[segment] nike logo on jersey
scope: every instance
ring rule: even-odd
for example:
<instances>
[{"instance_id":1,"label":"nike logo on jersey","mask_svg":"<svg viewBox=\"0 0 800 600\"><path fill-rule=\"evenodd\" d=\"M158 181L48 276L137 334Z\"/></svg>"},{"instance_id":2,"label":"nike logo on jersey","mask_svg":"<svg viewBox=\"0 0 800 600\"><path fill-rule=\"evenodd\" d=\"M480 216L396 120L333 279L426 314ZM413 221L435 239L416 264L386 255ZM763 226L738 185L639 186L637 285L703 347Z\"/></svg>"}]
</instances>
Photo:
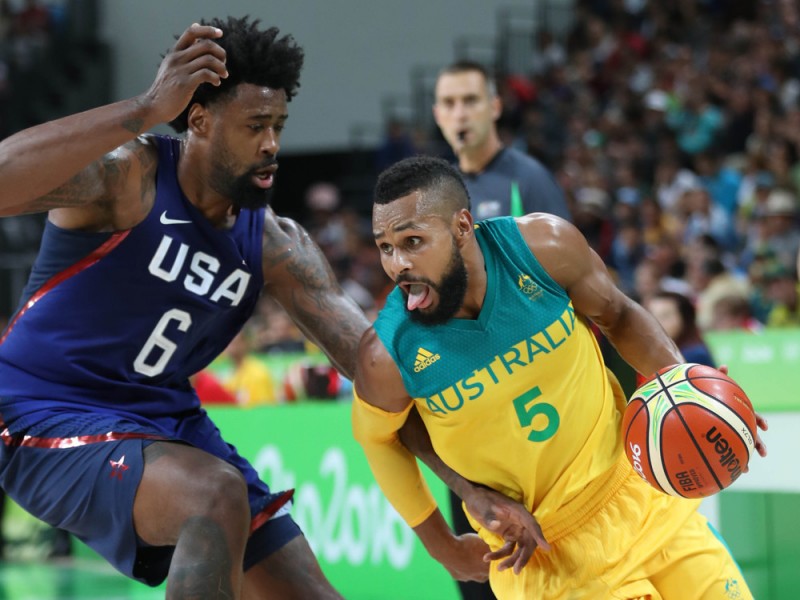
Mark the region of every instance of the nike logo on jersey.
<instances>
[{"instance_id":1,"label":"nike logo on jersey","mask_svg":"<svg viewBox=\"0 0 800 600\"><path fill-rule=\"evenodd\" d=\"M193 221L187 220L174 219L167 217L167 211L165 211L160 215L160 220L161 224L167 225L184 224L188 224Z\"/></svg>"}]
</instances>

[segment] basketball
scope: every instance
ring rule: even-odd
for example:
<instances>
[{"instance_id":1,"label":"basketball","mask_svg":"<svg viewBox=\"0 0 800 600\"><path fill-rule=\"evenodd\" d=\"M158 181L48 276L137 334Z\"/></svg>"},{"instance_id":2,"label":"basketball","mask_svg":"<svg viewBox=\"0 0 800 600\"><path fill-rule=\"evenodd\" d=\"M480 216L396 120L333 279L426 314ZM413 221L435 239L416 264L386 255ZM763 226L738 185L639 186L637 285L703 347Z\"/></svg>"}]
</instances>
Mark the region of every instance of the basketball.
<instances>
[{"instance_id":1,"label":"basketball","mask_svg":"<svg viewBox=\"0 0 800 600\"><path fill-rule=\"evenodd\" d=\"M746 470L750 457L755 450L756 420L752 405L746 394L734 380L714 368L694 363L686 363L663 368L638 387L628 402L623 418L622 431L628 460L640 476L655 488L670 495L687 498L698 498L712 495L728 487Z\"/></svg>"}]
</instances>

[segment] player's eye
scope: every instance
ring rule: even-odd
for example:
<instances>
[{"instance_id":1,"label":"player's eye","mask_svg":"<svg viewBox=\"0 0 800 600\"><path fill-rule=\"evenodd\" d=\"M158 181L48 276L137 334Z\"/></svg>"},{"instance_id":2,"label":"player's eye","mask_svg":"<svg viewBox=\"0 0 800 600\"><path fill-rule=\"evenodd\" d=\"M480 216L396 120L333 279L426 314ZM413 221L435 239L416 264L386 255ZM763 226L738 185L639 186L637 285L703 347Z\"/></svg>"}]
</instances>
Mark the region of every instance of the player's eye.
<instances>
[{"instance_id":1,"label":"player's eye","mask_svg":"<svg viewBox=\"0 0 800 600\"><path fill-rule=\"evenodd\" d=\"M384 254L389 255L392 253L392 246L389 244L379 244L378 246L380 251Z\"/></svg>"}]
</instances>

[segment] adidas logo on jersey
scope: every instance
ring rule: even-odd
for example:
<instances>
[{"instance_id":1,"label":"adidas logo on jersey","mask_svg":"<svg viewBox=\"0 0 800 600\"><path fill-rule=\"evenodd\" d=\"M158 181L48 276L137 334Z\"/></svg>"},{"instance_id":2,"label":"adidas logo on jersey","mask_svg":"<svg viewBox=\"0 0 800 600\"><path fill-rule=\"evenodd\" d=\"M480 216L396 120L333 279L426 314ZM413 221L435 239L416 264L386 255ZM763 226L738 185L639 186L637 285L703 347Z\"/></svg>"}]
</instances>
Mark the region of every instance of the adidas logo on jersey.
<instances>
[{"instance_id":1,"label":"adidas logo on jersey","mask_svg":"<svg viewBox=\"0 0 800 600\"><path fill-rule=\"evenodd\" d=\"M419 346L414 366L414 370L417 374L441 358L439 354L434 354Z\"/></svg>"}]
</instances>

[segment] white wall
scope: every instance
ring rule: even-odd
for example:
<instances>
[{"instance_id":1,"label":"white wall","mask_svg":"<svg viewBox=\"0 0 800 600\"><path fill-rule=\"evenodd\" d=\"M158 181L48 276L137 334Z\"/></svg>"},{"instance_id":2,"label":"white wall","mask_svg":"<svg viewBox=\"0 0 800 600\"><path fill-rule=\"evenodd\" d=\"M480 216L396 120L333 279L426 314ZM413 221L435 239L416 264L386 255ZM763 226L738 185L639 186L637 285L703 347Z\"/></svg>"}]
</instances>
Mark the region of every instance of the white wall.
<instances>
[{"instance_id":1,"label":"white wall","mask_svg":"<svg viewBox=\"0 0 800 600\"><path fill-rule=\"evenodd\" d=\"M299 94L290 105L290 119L284 137L284 152L344 149L349 145L351 124L358 123L382 124L381 99L387 94L409 94L411 66L421 64L439 67L454 59L453 40L460 35L494 35L496 10L510 4L496 0L286 0L280 2L260 2L256 0L230 0L223 2L208 0L101 0L102 37L113 44L116 83L113 98L120 99L139 94L148 88L156 72L161 54L174 42L173 35L181 32L193 21L203 18L250 15L293 35L307 53ZM533 6L533 2L517 2L513 6Z\"/></svg>"}]
</instances>

